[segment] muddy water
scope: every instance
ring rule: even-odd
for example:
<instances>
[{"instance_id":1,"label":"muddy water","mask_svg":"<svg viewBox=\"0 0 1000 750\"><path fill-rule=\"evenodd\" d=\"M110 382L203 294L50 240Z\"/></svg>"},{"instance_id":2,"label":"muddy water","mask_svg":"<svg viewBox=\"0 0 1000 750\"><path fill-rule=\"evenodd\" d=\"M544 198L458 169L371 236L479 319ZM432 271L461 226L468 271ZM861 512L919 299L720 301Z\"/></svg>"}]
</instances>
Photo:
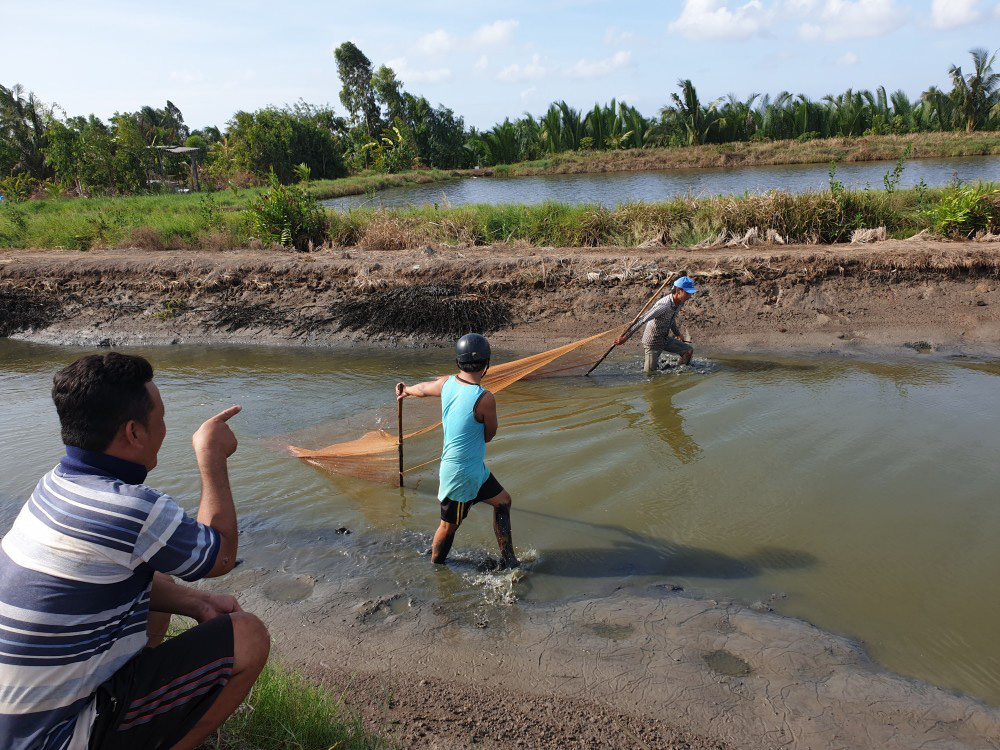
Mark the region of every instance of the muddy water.
<instances>
[{"instance_id":1,"label":"muddy water","mask_svg":"<svg viewBox=\"0 0 1000 750\"><path fill-rule=\"evenodd\" d=\"M804 164L730 168L682 169L639 172L499 178L465 178L430 184L389 189L378 193L374 200L362 195L326 200L323 205L343 210L362 205L398 206L432 204L446 205L559 202L573 204L588 203L614 207L621 203L661 201L684 195L704 196L780 190L795 193L829 190L829 164ZM916 159L907 162L899 184L899 188L914 187L922 180L930 187L943 187L957 178L967 182L1000 180L1000 156ZM852 190L884 190L884 178L895 166L895 162L860 162L837 165L836 179Z\"/></svg>"},{"instance_id":2,"label":"muddy water","mask_svg":"<svg viewBox=\"0 0 1000 750\"><path fill-rule=\"evenodd\" d=\"M515 498L514 538L527 570L517 577L477 570L495 551L487 510L475 508L459 533L453 566L435 570L425 555L437 513L434 468L410 476L407 490L330 476L275 451L271 438L307 427L320 426L384 402L396 377L419 378L438 371L446 357L439 351L343 353L294 349L176 347L140 350L153 360L167 406L168 437L151 481L193 507L198 493L188 435L208 416L237 400L246 410L234 421L242 443L231 468L241 517L243 565L277 572L269 585L277 602L308 596L315 579L363 575L385 580L385 594L403 587L415 598L440 602L473 620L549 601L664 583L709 596L733 597L805 619L823 628L862 639L874 659L897 671L1000 704L999 584L1000 470L996 448L1000 366L994 363L935 360L917 355L888 362L829 358L724 358L698 364L697 370L645 379L631 360L612 362L595 378L520 382L501 396L501 433L490 449L490 465ZM53 371L77 352L0 340L0 524L5 530L37 479L61 454L56 421L47 393ZM405 601L384 602L390 611Z\"/></svg>"}]
</instances>

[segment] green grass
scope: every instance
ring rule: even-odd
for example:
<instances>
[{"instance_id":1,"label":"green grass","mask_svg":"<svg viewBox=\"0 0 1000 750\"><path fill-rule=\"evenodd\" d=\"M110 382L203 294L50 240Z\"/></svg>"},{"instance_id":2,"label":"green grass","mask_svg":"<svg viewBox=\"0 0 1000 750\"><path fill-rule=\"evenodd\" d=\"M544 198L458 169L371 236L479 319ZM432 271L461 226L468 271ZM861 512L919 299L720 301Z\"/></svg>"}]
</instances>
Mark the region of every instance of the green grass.
<instances>
[{"instance_id":1,"label":"green grass","mask_svg":"<svg viewBox=\"0 0 1000 750\"><path fill-rule=\"evenodd\" d=\"M788 242L847 242L854 229L885 227L891 237L906 237L925 229L941 230L954 225L956 235L987 229L997 232L1000 198L995 185L976 187L992 204L970 212L972 196L954 196L967 188L882 191L872 190L798 194L776 193L701 198L683 197L666 202L625 204L616 208L556 203L386 209L359 208L346 212L327 212L329 243L342 246L360 245L374 250L392 250L432 243L476 246L502 243L538 246L636 246L654 238L676 246L692 246L722 233L741 234L754 227L762 234L772 229ZM195 248L213 250L252 246L252 228L243 211L258 189L219 193L82 199L52 199L0 205L0 247L86 249L106 247L137 247L152 250ZM934 208L948 202L957 219L936 215Z\"/></svg>"},{"instance_id":2,"label":"green grass","mask_svg":"<svg viewBox=\"0 0 1000 750\"><path fill-rule=\"evenodd\" d=\"M361 245L370 249L392 250L427 243L470 245L517 243L538 246L613 246L634 247L654 238L672 245L691 246L725 232L741 235L753 227L763 234L772 229L788 242L848 242L854 229L885 227L890 236L907 237L931 226L925 209L941 199L942 190L911 190L888 193L879 191L797 194L776 193L705 198L679 198L668 202L624 204L616 208L550 203L535 205L470 205L451 208L361 209L330 215L330 238L339 245Z\"/></svg>"},{"instance_id":3,"label":"green grass","mask_svg":"<svg viewBox=\"0 0 1000 750\"><path fill-rule=\"evenodd\" d=\"M296 673L270 663L265 668L245 702L222 727L216 740L209 739L202 747L223 750L341 750L374 750L397 747L394 743L366 731L357 716L350 712L338 698L325 688L312 685Z\"/></svg>"},{"instance_id":4,"label":"green grass","mask_svg":"<svg viewBox=\"0 0 1000 750\"><path fill-rule=\"evenodd\" d=\"M256 187L210 193L81 198L59 198L0 204L0 247L86 250L102 247L136 246L156 250L200 246L217 249L244 246L250 241L252 230L242 212L265 188ZM316 181L309 184L309 192L319 200L344 195L359 194L388 187L449 179L450 173L428 170L394 175L368 174L334 180Z\"/></svg>"}]
</instances>

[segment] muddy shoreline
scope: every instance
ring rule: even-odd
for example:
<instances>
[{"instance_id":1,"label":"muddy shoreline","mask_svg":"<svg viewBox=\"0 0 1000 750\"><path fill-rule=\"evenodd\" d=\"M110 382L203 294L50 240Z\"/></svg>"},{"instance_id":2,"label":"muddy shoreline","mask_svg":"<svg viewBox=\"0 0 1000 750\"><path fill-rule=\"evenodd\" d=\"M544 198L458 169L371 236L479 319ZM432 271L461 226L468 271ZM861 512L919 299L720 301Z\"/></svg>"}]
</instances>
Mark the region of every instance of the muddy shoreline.
<instances>
[{"instance_id":1,"label":"muddy shoreline","mask_svg":"<svg viewBox=\"0 0 1000 750\"><path fill-rule=\"evenodd\" d=\"M691 330L700 354L749 351L992 357L1000 354L1000 256L997 245L916 240L853 246L771 246L704 251L564 248L429 248L392 254L348 249L309 254L260 252L0 251L0 334L45 343L91 346L234 343L338 347L444 345L459 326L483 327L499 347L534 352L624 323L671 271L687 270L704 290L685 311L682 323ZM619 591L607 597L542 605L515 605L494 623L464 621L403 589L386 593L387 580L305 577L295 571L249 567L208 585L233 592L271 626L278 655L336 690L375 727L386 727L407 747L447 748L486 747L770 748L883 747L995 748L1000 745L1000 710L886 671L870 662L860 644L770 612L766 602L748 605L675 590L670 583ZM289 602L286 591L298 590L303 596Z\"/></svg>"},{"instance_id":2,"label":"muddy shoreline","mask_svg":"<svg viewBox=\"0 0 1000 750\"><path fill-rule=\"evenodd\" d=\"M371 578L315 578L290 571L250 567L207 586L238 591L242 605L269 623L279 657L330 687L373 726L407 747L458 750L471 747L747 749L794 748L995 748L1000 740L1000 710L887 671L870 662L859 643L825 632L799 620L771 613L766 602L744 604L685 591L669 582L625 589L607 596L547 604L518 604L479 620L418 597L399 584ZM294 589L294 602L282 593ZM455 575L445 568L435 575Z\"/></svg>"},{"instance_id":3,"label":"muddy shoreline","mask_svg":"<svg viewBox=\"0 0 1000 750\"><path fill-rule=\"evenodd\" d=\"M683 318L701 352L792 351L826 352L885 351L985 355L1000 354L1000 254L995 243L957 243L917 240L834 246L765 246L717 250L548 248L431 248L385 253L348 249L308 254L242 251L225 253L116 250L85 253L60 251L0 251L0 334L45 343L87 345L241 343L347 347L359 344L395 347L445 344L461 331L479 327L504 348L539 351L624 323L671 271L686 270L705 290L688 305Z\"/></svg>"}]
</instances>

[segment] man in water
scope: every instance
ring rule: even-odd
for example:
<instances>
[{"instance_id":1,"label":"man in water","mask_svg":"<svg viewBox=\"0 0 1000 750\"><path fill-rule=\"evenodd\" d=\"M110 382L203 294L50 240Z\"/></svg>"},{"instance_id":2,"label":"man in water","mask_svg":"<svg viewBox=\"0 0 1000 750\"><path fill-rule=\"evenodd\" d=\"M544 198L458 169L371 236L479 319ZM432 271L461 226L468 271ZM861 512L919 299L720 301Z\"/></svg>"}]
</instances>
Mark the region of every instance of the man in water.
<instances>
[{"instance_id":1,"label":"man in water","mask_svg":"<svg viewBox=\"0 0 1000 750\"><path fill-rule=\"evenodd\" d=\"M495 396L480 385L489 367L491 352L488 340L480 334L467 334L458 340L456 347L457 374L409 386L399 382L396 387L397 399L432 396L441 398L444 441L440 467L440 483L438 496L441 506L441 520L432 543L432 562L439 564L445 563L458 528L472 506L481 501L493 506L495 531L503 564L510 569L520 566L513 549L510 520L511 497L485 465L486 444L496 436L498 425Z\"/></svg>"},{"instance_id":2,"label":"man in water","mask_svg":"<svg viewBox=\"0 0 1000 750\"><path fill-rule=\"evenodd\" d=\"M682 276L674 282L672 292L655 303L650 310L632 325L626 333L616 339L614 343L619 346L623 344L641 327L645 325L642 340L644 351L644 373L651 374L657 370L660 356L663 351L680 355L680 365L688 365L693 355L693 346L682 338L677 322L677 317L683 304L698 291L689 276Z\"/></svg>"},{"instance_id":3,"label":"man in water","mask_svg":"<svg viewBox=\"0 0 1000 750\"><path fill-rule=\"evenodd\" d=\"M55 374L52 392L67 453L39 483L0 544L0 614L4 643L0 651L0 746L7 750L121 750L136 748L193 750L239 706L262 670L269 652L269 635L260 620L242 610L233 596L209 593L175 583L173 575L187 581L224 575L235 566L238 524L226 466L238 443L227 421L241 410L235 405L203 423L192 438L203 487L197 519L189 517L172 498L143 484L165 438L164 406L148 360L113 352L83 357ZM172 613L195 619L199 624L176 637L163 641Z\"/></svg>"}]
</instances>

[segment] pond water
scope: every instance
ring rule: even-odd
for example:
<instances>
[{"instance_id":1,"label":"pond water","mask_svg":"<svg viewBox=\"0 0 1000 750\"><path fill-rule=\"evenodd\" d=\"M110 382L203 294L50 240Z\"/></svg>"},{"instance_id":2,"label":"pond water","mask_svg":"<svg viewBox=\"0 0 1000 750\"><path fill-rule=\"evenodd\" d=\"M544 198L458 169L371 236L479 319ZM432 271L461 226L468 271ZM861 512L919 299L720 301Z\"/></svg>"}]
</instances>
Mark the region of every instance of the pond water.
<instances>
[{"instance_id":1,"label":"pond water","mask_svg":"<svg viewBox=\"0 0 1000 750\"><path fill-rule=\"evenodd\" d=\"M829 190L829 164L803 164L732 168L677 169L657 171L523 177L459 178L443 182L387 189L378 193L373 199L365 195L349 196L323 201L323 205L340 210L366 205L380 206L494 204L518 203L533 204L551 201L573 204L598 204L612 208L622 203L665 201L683 195L706 196L726 194L760 193L775 190L797 193ZM930 187L943 187L957 178L967 182L1000 180L1000 156L934 159L912 159L907 162L899 184L900 188L914 187L922 180ZM895 167L895 162L857 162L838 164L835 178L850 189L884 190L884 176Z\"/></svg>"},{"instance_id":2,"label":"pond water","mask_svg":"<svg viewBox=\"0 0 1000 750\"><path fill-rule=\"evenodd\" d=\"M168 436L150 484L168 491L193 510L199 489L189 438L201 421L236 401L245 411L232 421L241 441L230 467L241 523L243 565L318 577L370 575L461 611L492 611L606 593L625 585L640 593L652 583L671 583L696 593L764 603L832 631L860 638L875 659L891 669L1000 704L999 576L1000 566L1000 465L996 451L1000 367L997 363L922 358L882 361L825 357L729 357L697 362L695 369L646 379L639 370L639 350L610 362L593 377L521 381L500 395L501 432L489 448L489 464L514 497L513 540L526 565L522 576L480 572L476 565L496 553L488 509L475 507L458 534L450 575L441 577L426 554L437 517L435 466L409 476L406 489L330 475L276 450L282 435L331 423L387 402L396 379L413 381L447 369L449 355L441 350L349 352L251 347L166 347L133 350L152 359L167 408ZM5 531L37 480L61 455L57 421L49 396L52 373L79 352L0 339L0 528Z\"/></svg>"}]
</instances>

